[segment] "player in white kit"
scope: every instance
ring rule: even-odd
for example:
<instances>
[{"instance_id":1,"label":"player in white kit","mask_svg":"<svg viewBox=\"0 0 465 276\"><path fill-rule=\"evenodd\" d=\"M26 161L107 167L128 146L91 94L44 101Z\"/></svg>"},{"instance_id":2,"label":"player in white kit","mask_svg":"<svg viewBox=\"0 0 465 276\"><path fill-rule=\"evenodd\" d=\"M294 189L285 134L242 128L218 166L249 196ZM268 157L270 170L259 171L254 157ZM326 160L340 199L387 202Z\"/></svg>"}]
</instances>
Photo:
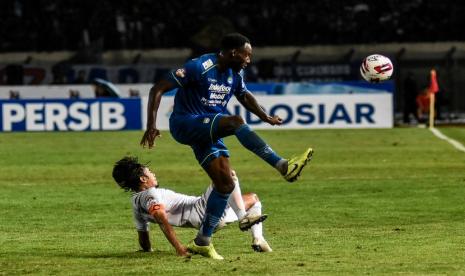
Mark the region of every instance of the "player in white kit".
<instances>
[{"instance_id":1,"label":"player in white kit","mask_svg":"<svg viewBox=\"0 0 465 276\"><path fill-rule=\"evenodd\" d=\"M125 157L116 163L113 169L113 177L120 187L128 191L133 191L132 201L134 220L139 238L139 243L143 251L152 251L149 235L149 222L157 223L168 240L176 250L177 254L181 256L188 256L187 248L178 240L172 226L200 228L206 209L207 200L212 190L211 184L202 196L190 196L178 193L168 189L159 188L157 180L153 172L134 157ZM252 193L241 195L239 181L234 171L231 172L235 187L228 201L228 205L222 217L218 228L232 222L239 221L239 228L243 231L251 229L252 237L252 248L258 252L272 252L271 248L263 237L262 223L268 216L261 214L261 203L256 195ZM222 258L221 255L205 257Z\"/></svg>"}]
</instances>

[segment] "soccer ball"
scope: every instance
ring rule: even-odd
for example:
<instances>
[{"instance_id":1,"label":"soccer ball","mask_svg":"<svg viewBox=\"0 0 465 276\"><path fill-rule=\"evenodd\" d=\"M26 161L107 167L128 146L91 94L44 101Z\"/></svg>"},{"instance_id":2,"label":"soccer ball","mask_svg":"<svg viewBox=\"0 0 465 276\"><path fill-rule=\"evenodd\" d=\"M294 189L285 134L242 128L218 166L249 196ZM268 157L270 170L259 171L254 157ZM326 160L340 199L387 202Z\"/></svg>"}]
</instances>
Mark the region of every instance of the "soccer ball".
<instances>
[{"instance_id":1,"label":"soccer ball","mask_svg":"<svg viewBox=\"0 0 465 276\"><path fill-rule=\"evenodd\" d=\"M385 81L391 78L393 71L393 65L389 58L385 56L378 54L374 54L365 58L362 63L360 67L360 72L362 77L367 81L373 83L377 83Z\"/></svg>"}]
</instances>

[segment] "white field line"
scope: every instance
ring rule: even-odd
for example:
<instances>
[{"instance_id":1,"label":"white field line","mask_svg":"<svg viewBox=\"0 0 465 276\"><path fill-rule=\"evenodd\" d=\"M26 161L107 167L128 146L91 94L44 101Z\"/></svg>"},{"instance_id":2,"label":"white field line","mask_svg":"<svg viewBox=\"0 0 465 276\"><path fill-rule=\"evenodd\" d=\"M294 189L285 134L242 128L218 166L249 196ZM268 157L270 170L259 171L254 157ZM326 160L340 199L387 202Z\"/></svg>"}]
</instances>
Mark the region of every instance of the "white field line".
<instances>
[{"instance_id":1,"label":"white field line","mask_svg":"<svg viewBox=\"0 0 465 276\"><path fill-rule=\"evenodd\" d=\"M453 139L452 139L445 135L437 129L435 128L430 128L431 132L438 138L446 141L452 145L457 149L463 152L465 152L465 146L463 145L459 142Z\"/></svg>"}]
</instances>

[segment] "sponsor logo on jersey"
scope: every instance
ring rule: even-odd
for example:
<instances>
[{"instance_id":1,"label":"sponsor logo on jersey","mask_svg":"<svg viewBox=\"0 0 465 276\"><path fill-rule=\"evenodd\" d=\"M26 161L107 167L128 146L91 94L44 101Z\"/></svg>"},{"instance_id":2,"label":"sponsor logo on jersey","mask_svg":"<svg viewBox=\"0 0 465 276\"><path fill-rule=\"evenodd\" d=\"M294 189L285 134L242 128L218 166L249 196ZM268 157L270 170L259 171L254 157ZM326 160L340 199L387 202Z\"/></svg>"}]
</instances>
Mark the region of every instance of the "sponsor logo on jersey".
<instances>
[{"instance_id":1,"label":"sponsor logo on jersey","mask_svg":"<svg viewBox=\"0 0 465 276\"><path fill-rule=\"evenodd\" d=\"M213 93L210 94L210 99L212 99L223 100L227 94Z\"/></svg>"},{"instance_id":2,"label":"sponsor logo on jersey","mask_svg":"<svg viewBox=\"0 0 465 276\"><path fill-rule=\"evenodd\" d=\"M210 84L209 88L208 89L210 93L226 93L226 94L230 92L231 88L232 87L226 86L223 84L220 85L216 84Z\"/></svg>"},{"instance_id":3,"label":"sponsor logo on jersey","mask_svg":"<svg viewBox=\"0 0 465 276\"><path fill-rule=\"evenodd\" d=\"M231 85L233 81L232 77L230 75L227 80L228 84L230 84Z\"/></svg>"},{"instance_id":4,"label":"sponsor logo on jersey","mask_svg":"<svg viewBox=\"0 0 465 276\"><path fill-rule=\"evenodd\" d=\"M206 70L214 65L213 64L213 63L211 59L208 59L208 60L202 63L203 68Z\"/></svg>"}]
</instances>

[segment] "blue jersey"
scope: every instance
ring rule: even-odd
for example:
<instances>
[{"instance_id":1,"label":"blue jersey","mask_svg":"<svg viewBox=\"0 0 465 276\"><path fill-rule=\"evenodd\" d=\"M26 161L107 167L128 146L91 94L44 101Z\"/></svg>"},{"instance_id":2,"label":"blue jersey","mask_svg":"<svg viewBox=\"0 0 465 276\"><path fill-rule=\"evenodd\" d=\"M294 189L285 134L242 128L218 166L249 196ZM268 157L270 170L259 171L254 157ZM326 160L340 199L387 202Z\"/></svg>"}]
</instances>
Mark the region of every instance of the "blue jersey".
<instances>
[{"instance_id":1,"label":"blue jersey","mask_svg":"<svg viewBox=\"0 0 465 276\"><path fill-rule=\"evenodd\" d=\"M178 114L190 114L197 115L204 114L225 113L227 104L233 94L237 97L241 97L244 93L248 92L242 77L242 70L238 73L229 68L223 71L218 70L217 63L217 54L206 54L194 59L188 61L183 68L170 73L169 78L178 88L175 98L175 103L173 113Z\"/></svg>"}]
</instances>

